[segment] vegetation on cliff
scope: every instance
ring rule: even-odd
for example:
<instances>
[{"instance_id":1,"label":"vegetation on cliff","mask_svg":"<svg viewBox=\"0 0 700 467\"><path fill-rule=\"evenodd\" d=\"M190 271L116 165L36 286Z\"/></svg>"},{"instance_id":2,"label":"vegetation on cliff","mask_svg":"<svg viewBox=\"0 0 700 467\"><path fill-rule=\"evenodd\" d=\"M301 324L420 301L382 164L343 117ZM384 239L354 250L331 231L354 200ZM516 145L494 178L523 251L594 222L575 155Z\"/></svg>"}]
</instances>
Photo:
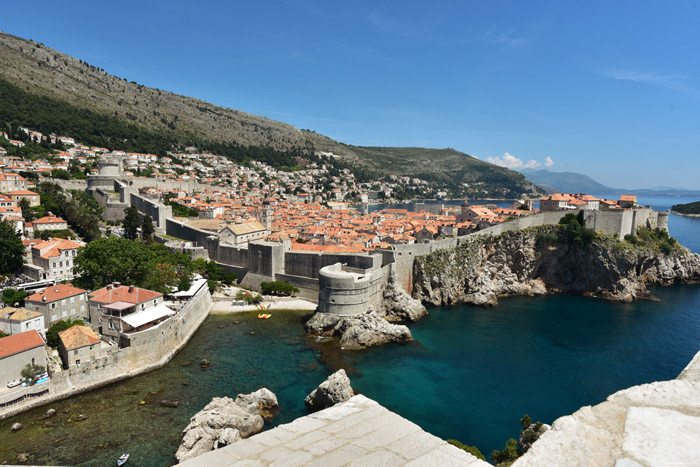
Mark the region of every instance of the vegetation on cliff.
<instances>
[{"instance_id":1,"label":"vegetation on cliff","mask_svg":"<svg viewBox=\"0 0 700 467\"><path fill-rule=\"evenodd\" d=\"M0 275L12 274L18 271L22 266L24 262L24 249L21 237L14 227L14 224L0 219Z\"/></svg>"}]
</instances>

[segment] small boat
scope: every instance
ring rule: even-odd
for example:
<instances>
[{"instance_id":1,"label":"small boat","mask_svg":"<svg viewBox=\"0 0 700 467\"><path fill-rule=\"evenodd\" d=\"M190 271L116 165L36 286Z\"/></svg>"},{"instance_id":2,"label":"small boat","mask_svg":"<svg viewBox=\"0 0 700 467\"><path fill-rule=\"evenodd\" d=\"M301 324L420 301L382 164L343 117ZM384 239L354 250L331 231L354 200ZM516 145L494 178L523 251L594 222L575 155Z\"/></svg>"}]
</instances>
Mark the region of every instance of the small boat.
<instances>
[{"instance_id":1,"label":"small boat","mask_svg":"<svg viewBox=\"0 0 700 467\"><path fill-rule=\"evenodd\" d=\"M263 314L258 314L257 318L260 319L267 319L271 317L273 315L269 314L261 313Z\"/></svg>"},{"instance_id":2,"label":"small boat","mask_svg":"<svg viewBox=\"0 0 700 467\"><path fill-rule=\"evenodd\" d=\"M117 466L120 466L126 463L128 460L130 456L130 454L124 453L118 458L117 462Z\"/></svg>"}]
</instances>

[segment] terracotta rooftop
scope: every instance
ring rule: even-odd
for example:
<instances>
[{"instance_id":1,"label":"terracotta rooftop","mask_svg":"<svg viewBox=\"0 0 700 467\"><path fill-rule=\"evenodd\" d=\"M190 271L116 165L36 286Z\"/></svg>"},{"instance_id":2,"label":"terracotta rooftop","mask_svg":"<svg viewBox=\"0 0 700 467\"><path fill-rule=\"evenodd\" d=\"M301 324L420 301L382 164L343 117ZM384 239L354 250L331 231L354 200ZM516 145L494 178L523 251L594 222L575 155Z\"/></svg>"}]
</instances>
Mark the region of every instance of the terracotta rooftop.
<instances>
[{"instance_id":1,"label":"terracotta rooftop","mask_svg":"<svg viewBox=\"0 0 700 467\"><path fill-rule=\"evenodd\" d=\"M36 330L31 330L5 337L0 339L0 359L31 349L42 346L44 345L44 341Z\"/></svg>"},{"instance_id":2,"label":"terracotta rooftop","mask_svg":"<svg viewBox=\"0 0 700 467\"><path fill-rule=\"evenodd\" d=\"M110 285L89 294L90 300L98 303L111 304L115 302L120 301L134 304L138 304L161 297L161 293L137 287L117 285Z\"/></svg>"},{"instance_id":3,"label":"terracotta rooftop","mask_svg":"<svg viewBox=\"0 0 700 467\"><path fill-rule=\"evenodd\" d=\"M66 330L59 332L59 337L64 346L67 350L75 349L89 345L97 344L100 342L99 338L93 330L88 326L75 325Z\"/></svg>"},{"instance_id":4,"label":"terracotta rooftop","mask_svg":"<svg viewBox=\"0 0 700 467\"><path fill-rule=\"evenodd\" d=\"M33 294L25 299L25 301L34 302L51 302L87 292L86 290L74 287L72 284L58 284L46 288L42 292Z\"/></svg>"},{"instance_id":5,"label":"terracotta rooftop","mask_svg":"<svg viewBox=\"0 0 700 467\"><path fill-rule=\"evenodd\" d=\"M0 310L0 318L5 319L9 319L15 321L23 321L41 316L42 316L42 313L35 311L28 310L23 308L6 307L1 309Z\"/></svg>"}]
</instances>

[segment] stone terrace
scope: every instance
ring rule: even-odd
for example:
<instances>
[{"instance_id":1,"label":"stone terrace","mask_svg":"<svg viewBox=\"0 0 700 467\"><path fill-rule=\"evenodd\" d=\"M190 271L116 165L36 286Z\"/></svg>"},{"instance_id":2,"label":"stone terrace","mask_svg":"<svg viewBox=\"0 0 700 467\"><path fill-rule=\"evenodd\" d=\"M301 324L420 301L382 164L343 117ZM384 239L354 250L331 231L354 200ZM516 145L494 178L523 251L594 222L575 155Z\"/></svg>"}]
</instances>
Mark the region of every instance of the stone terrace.
<instances>
[{"instance_id":1,"label":"stone terrace","mask_svg":"<svg viewBox=\"0 0 700 467\"><path fill-rule=\"evenodd\" d=\"M428 433L415 424L393 413L372 400L358 394L346 402L299 419L192 459L181 464L188 467L243 466L345 466L378 466L387 467L405 465L420 467L483 466L490 465Z\"/></svg>"}]
</instances>

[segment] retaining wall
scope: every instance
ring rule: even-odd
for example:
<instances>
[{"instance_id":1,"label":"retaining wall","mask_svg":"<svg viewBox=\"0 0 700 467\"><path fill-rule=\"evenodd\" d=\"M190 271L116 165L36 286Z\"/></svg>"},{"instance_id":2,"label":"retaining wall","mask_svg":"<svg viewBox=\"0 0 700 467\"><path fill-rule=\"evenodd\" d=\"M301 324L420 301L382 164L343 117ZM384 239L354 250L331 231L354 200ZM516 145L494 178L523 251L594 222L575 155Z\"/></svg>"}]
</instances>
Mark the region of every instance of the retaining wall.
<instances>
[{"instance_id":1,"label":"retaining wall","mask_svg":"<svg viewBox=\"0 0 700 467\"><path fill-rule=\"evenodd\" d=\"M205 283L193 298L184 304L175 316L150 329L129 335L130 347L114 352L95 360L83 362L79 366L53 374L48 385L49 393L41 397L27 400L4 410L0 409L0 419L4 419L23 411L100 387L161 367L167 363L179 350L183 348L208 315L213 305L212 298Z\"/></svg>"}]
</instances>

